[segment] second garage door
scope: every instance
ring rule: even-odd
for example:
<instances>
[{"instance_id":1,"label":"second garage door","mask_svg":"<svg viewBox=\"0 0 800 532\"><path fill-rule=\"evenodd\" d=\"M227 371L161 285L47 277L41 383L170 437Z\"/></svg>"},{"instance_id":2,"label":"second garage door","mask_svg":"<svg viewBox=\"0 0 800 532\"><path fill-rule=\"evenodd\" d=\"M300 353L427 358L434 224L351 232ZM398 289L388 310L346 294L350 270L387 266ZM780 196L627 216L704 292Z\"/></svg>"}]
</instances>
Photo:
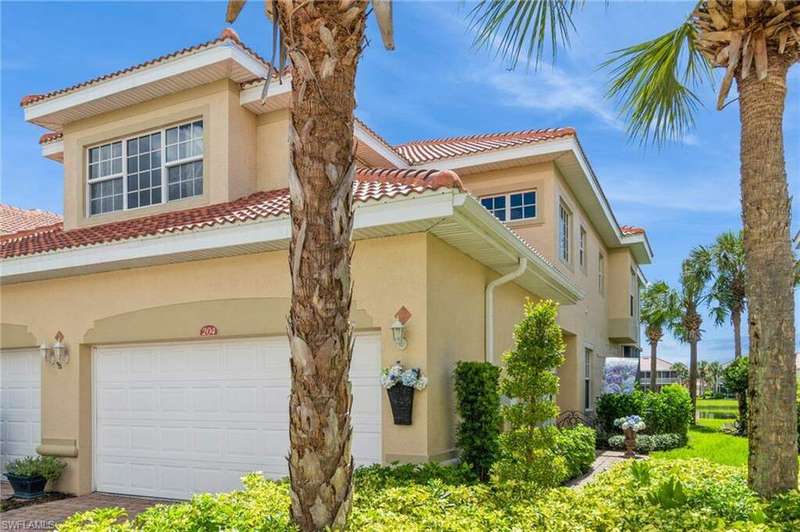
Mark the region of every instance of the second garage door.
<instances>
[{"instance_id":1,"label":"second garage door","mask_svg":"<svg viewBox=\"0 0 800 532\"><path fill-rule=\"evenodd\" d=\"M26 456L36 456L36 448L40 442L40 421L41 369L42 359L38 349L4 350L0 353L0 471L4 470L6 462Z\"/></svg>"},{"instance_id":2,"label":"second garage door","mask_svg":"<svg viewBox=\"0 0 800 532\"><path fill-rule=\"evenodd\" d=\"M289 348L285 338L275 338L127 346L97 347L94 354L95 420L95 488L99 491L158 497L187 498L194 493L227 491L241 487L240 478L246 472L261 471L268 477L277 478L287 475L288 433L288 399L290 391ZM377 335L363 335L356 338L350 377L353 385L354 456L357 465L381 462L381 391L378 379L380 368L380 341Z\"/></svg>"}]
</instances>

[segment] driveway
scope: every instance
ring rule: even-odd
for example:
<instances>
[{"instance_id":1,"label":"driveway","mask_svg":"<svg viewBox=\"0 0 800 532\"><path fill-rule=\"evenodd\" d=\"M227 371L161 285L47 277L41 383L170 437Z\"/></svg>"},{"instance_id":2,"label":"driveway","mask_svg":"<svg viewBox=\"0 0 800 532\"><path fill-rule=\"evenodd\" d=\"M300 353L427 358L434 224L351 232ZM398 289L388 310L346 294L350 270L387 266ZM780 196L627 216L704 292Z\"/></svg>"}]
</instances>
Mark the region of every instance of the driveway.
<instances>
[{"instance_id":1,"label":"driveway","mask_svg":"<svg viewBox=\"0 0 800 532\"><path fill-rule=\"evenodd\" d=\"M146 509L157 504L168 504L176 501L171 500L124 496L101 493L91 493L91 494L27 506L6 512L0 514L0 530L44 530L53 529L56 525L75 513L97 508L110 507L121 507L126 509L131 519ZM10 492L10 487L7 482L3 481L0 486L4 498Z\"/></svg>"}]
</instances>

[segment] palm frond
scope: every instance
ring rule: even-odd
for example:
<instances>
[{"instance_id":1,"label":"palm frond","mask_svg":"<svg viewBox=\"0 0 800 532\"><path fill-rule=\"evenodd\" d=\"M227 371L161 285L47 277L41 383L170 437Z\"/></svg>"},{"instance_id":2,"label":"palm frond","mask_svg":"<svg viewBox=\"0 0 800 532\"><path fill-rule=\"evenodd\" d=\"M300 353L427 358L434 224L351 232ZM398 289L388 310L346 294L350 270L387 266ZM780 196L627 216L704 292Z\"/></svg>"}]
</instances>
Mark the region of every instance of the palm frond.
<instances>
[{"instance_id":1,"label":"palm frond","mask_svg":"<svg viewBox=\"0 0 800 532\"><path fill-rule=\"evenodd\" d=\"M621 114L627 123L628 135L645 143L651 141L658 144L683 138L694 126L694 115L701 103L693 90L704 81L711 81L711 66L697 46L697 35L695 26L688 19L674 30L648 41L612 52L612 57L601 64L601 68L610 69L612 77L606 96L617 101Z\"/></svg>"},{"instance_id":2,"label":"palm frond","mask_svg":"<svg viewBox=\"0 0 800 532\"><path fill-rule=\"evenodd\" d=\"M523 54L527 57L528 64L533 63L536 68L540 65L547 43L551 48L553 62L555 60L558 47L569 45L571 33L575 30L572 17L576 6L583 5L583 0L480 0L471 10L469 15L471 28L475 31L474 45L479 48L485 47L495 49L496 54L509 62L510 68L515 68Z\"/></svg>"}]
</instances>

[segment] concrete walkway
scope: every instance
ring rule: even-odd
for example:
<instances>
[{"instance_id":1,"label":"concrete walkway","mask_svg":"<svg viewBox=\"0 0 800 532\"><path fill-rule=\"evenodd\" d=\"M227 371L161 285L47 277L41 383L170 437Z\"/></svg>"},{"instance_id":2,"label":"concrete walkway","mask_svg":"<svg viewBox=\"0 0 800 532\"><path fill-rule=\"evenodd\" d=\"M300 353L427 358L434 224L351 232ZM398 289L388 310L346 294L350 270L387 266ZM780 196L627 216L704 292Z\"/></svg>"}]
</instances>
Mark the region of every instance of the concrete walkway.
<instances>
[{"instance_id":1,"label":"concrete walkway","mask_svg":"<svg viewBox=\"0 0 800 532\"><path fill-rule=\"evenodd\" d=\"M0 514L0 530L49 530L73 514L97 508L112 507L121 507L127 510L129 519L133 519L137 515L146 509L157 504L168 504L175 501L164 499L158 499L124 496L101 493L91 493L91 494L63 499L45 503L31 505L6 512ZM10 487L5 481L0 488L3 498L10 492Z\"/></svg>"},{"instance_id":2,"label":"concrete walkway","mask_svg":"<svg viewBox=\"0 0 800 532\"><path fill-rule=\"evenodd\" d=\"M599 451L595 460L590 470L582 476L572 480L566 485L570 487L579 487L584 485L593 481L594 477L618 463L625 461L624 451L607 451ZM636 459L645 459L645 456L637 455Z\"/></svg>"}]
</instances>

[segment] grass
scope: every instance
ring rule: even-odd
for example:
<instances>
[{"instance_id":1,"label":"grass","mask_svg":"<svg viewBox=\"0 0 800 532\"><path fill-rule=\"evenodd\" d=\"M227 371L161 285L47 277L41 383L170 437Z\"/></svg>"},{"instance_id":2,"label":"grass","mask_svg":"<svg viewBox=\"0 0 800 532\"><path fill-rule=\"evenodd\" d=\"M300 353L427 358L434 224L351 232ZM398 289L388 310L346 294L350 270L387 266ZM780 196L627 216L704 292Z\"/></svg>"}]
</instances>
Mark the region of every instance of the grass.
<instances>
[{"instance_id":1,"label":"grass","mask_svg":"<svg viewBox=\"0 0 800 532\"><path fill-rule=\"evenodd\" d=\"M687 446L669 451L654 452L650 455L654 458L669 459L704 458L720 464L735 466L746 466L748 454L748 438L731 435L722 432L722 426L731 423L737 412L736 400L722 400L698 400L698 411L700 415L696 425L689 429ZM732 414L731 418L724 418L719 415L728 413ZM715 417L702 417L703 413L707 413Z\"/></svg>"}]
</instances>

